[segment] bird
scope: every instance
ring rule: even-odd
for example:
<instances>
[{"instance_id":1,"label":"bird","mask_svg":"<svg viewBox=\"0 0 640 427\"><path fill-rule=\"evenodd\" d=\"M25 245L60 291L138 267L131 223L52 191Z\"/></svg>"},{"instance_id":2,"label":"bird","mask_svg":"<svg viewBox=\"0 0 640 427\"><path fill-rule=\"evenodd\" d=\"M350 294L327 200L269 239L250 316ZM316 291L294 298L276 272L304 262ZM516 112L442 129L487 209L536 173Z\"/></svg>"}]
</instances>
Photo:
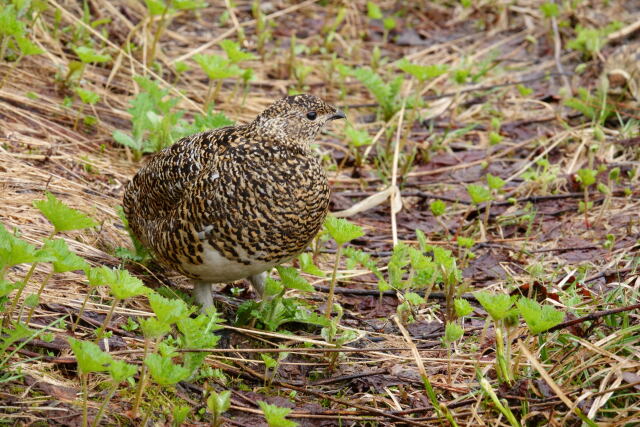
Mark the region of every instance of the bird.
<instances>
[{"instance_id":1,"label":"bird","mask_svg":"<svg viewBox=\"0 0 640 427\"><path fill-rule=\"evenodd\" d=\"M607 94L621 100L630 100L636 103L640 102L640 40L622 45L616 49L607 57L603 71L600 76L600 87L604 89Z\"/></svg>"},{"instance_id":2,"label":"bird","mask_svg":"<svg viewBox=\"0 0 640 427\"><path fill-rule=\"evenodd\" d=\"M311 145L328 122L346 117L344 112L313 94L301 94L283 97L270 105L250 123L214 129L182 138L170 146L154 154L126 185L123 197L123 209L130 231L151 252L159 263L192 279L194 300L205 310L213 305L212 285L248 279L260 299L264 298L266 275L274 267L291 259L303 251L320 230L328 211L330 192L326 173L317 154L312 150Z\"/></svg>"}]
</instances>

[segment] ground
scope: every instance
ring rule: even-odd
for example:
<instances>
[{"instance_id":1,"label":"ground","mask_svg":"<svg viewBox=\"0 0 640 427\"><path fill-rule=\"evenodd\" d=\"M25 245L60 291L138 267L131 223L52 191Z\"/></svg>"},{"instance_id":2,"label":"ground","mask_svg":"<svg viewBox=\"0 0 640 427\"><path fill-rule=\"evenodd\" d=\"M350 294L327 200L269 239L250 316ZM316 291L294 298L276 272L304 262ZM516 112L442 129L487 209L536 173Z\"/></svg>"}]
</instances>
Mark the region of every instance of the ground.
<instances>
[{"instance_id":1,"label":"ground","mask_svg":"<svg viewBox=\"0 0 640 427\"><path fill-rule=\"evenodd\" d=\"M246 282L220 286L214 294L219 314L226 322L217 345L196 347L179 327L153 338L138 325L154 317L149 294L114 299L113 279L101 282L83 268L53 271L53 259L11 264L9 236L0 241L4 329L0 348L2 423L10 425L81 425L85 421L113 425L267 425L258 400L292 410L285 417L302 425L632 425L640 418L639 277L637 271L640 230L638 101L603 87L602 71L616 47L638 43L640 6L634 2L588 0L558 4L537 1L421 2L381 1L145 1L104 0L32 2L1 0L0 61L0 224L37 250L53 236L54 227L33 203L49 194L94 219L97 226L54 233L95 270L104 266L130 272L125 279L172 299L188 298L189 280L137 254L118 212L125 184L153 151L186 134L214 126L247 122L273 101L289 93L312 92L346 111L347 123L334 122L313 147L327 168L332 194L330 210L359 228L342 248L330 227L313 242L306 256L289 264L317 290L288 289L281 306L282 325L259 305L244 320L235 313L254 296ZM69 337L98 344L112 358L134 365L136 373L119 378L103 364L84 373L78 351L70 348ZM146 359L161 353L165 372L188 366L186 349L209 348L201 368L179 381L162 384ZM327 294L335 278L338 308L331 324L322 324ZM211 393L230 390L230 408L216 417ZM486 297L507 299L499 311ZM139 409L135 403L140 377L144 377ZM288 288L297 281L273 272ZM20 321L28 323L31 332L19 335ZM105 322L108 338L95 340ZM273 414L269 425L288 425ZM640 72L628 72L639 86Z\"/></svg>"}]
</instances>

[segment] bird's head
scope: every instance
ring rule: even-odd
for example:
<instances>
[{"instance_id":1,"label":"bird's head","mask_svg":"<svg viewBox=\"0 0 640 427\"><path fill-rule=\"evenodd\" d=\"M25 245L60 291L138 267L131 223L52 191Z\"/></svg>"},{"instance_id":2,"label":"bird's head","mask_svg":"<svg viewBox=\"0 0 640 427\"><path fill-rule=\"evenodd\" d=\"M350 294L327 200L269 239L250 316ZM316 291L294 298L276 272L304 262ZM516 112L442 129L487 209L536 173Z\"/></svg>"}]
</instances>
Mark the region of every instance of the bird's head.
<instances>
[{"instance_id":1,"label":"bird's head","mask_svg":"<svg viewBox=\"0 0 640 427\"><path fill-rule=\"evenodd\" d=\"M272 104L260 114L256 118L252 124L260 134L276 140L282 144L299 146L305 149L313 141L327 122L347 117L342 111L313 95L305 94L288 96L281 99Z\"/></svg>"}]
</instances>

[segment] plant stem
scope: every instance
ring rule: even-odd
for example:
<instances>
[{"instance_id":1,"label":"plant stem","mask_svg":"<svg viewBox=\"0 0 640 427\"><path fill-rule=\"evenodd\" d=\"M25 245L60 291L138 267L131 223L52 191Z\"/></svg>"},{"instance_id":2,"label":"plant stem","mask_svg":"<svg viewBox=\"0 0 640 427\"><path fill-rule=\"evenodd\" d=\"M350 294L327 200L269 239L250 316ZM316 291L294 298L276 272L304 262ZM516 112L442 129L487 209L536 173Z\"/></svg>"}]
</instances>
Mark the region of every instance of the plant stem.
<instances>
[{"instance_id":1,"label":"plant stem","mask_svg":"<svg viewBox=\"0 0 640 427\"><path fill-rule=\"evenodd\" d=\"M54 273L54 270L52 269L45 278L42 283L36 295L38 296L38 301L40 300L40 296L51 277ZM36 306L37 305L33 305L30 309L26 322L28 325L34 313ZM22 312L24 307L24 303L20 311L19 317L22 317Z\"/></svg>"},{"instance_id":2,"label":"plant stem","mask_svg":"<svg viewBox=\"0 0 640 427\"><path fill-rule=\"evenodd\" d=\"M83 410L82 427L88 427L88 373L84 373L80 375L81 377L83 396Z\"/></svg>"},{"instance_id":3,"label":"plant stem","mask_svg":"<svg viewBox=\"0 0 640 427\"><path fill-rule=\"evenodd\" d=\"M144 348L143 355L143 359L142 357L143 362L139 380L138 387L136 394L136 399L133 406L132 411L132 418L137 418L137 414L139 407L146 378L146 366L143 361L146 359L148 352L150 340L147 338L145 338Z\"/></svg>"},{"instance_id":4,"label":"plant stem","mask_svg":"<svg viewBox=\"0 0 640 427\"><path fill-rule=\"evenodd\" d=\"M113 387L110 390L106 398L101 405L92 425L92 427L97 427L106 406L109 402L118 388L118 384L114 383Z\"/></svg>"},{"instance_id":5,"label":"plant stem","mask_svg":"<svg viewBox=\"0 0 640 427\"><path fill-rule=\"evenodd\" d=\"M9 326L11 323L11 316L17 305L17 303L20 298L36 267L38 263L34 262L31 266L24 279L23 280L22 286L19 287L17 292L12 301L11 305L4 315L4 323L3 321L4 326Z\"/></svg>"},{"instance_id":6,"label":"plant stem","mask_svg":"<svg viewBox=\"0 0 640 427\"><path fill-rule=\"evenodd\" d=\"M147 58L147 66L151 65L155 58L156 50L159 39L163 31L165 22L166 20L166 16L174 0L168 0L162 14L157 26L152 43L151 49Z\"/></svg>"},{"instance_id":7,"label":"plant stem","mask_svg":"<svg viewBox=\"0 0 640 427\"><path fill-rule=\"evenodd\" d=\"M103 323L96 333L96 342L100 340L106 328L107 328L112 317L116 306L119 304L120 300L121 299L115 298L110 309Z\"/></svg>"},{"instance_id":8,"label":"plant stem","mask_svg":"<svg viewBox=\"0 0 640 427\"><path fill-rule=\"evenodd\" d=\"M85 296L77 317L71 329L72 333L75 333L75 331L78 325L84 311L87 303L88 303L88 300L93 293L94 289L91 289Z\"/></svg>"},{"instance_id":9,"label":"plant stem","mask_svg":"<svg viewBox=\"0 0 640 427\"><path fill-rule=\"evenodd\" d=\"M336 282L338 265L340 260L342 249L342 245L338 245L337 249L336 254L335 262L333 270L332 275L329 292L327 300L327 306L325 316L330 319L332 313L333 305L334 290Z\"/></svg>"}]
</instances>

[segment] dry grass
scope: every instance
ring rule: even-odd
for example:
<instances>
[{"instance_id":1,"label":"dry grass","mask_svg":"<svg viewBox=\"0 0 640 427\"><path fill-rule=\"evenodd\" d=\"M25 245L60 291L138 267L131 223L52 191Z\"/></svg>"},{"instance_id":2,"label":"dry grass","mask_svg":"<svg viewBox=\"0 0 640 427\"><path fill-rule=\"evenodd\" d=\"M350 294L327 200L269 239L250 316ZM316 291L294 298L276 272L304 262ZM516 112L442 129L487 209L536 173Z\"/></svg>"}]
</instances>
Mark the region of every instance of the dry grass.
<instances>
[{"instance_id":1,"label":"dry grass","mask_svg":"<svg viewBox=\"0 0 640 427\"><path fill-rule=\"evenodd\" d=\"M561 104L563 86L592 88L610 47L631 38L640 10L624 2L586 1L562 19L594 28L617 20L624 29L610 36L600 55L588 60L565 46L575 32L561 25L562 49L558 57L567 72L583 62L587 69L564 80L544 75L557 71L552 27L543 17L537 1L482 1L467 9L457 3L377 2L386 13L400 12L391 42L382 44L382 25L366 17L366 2L275 1L263 4L274 34L266 47L266 59L243 64L256 72L245 101L232 81L225 82L215 109L239 122L247 121L297 83L290 71L289 39L293 33L307 50L295 57L296 64L313 66L303 89L347 108L350 124L377 136L361 167L356 167L340 124L321 139L318 150L326 160L333 188L333 211L340 211L396 182L401 189L402 210L392 214L388 201L349 218L367 231L358 245L384 262L395 239L415 243L415 229L423 229L434 243L459 251L441 223L455 236L474 237L476 258L465 268L464 290L485 289L518 293L540 292L546 301L567 313L567 319L638 304L640 278L637 274L640 200L638 143L637 104L620 108L621 120L630 123L625 134L617 119L601 125L604 139L598 141L594 124ZM180 401L192 404L191 422L209 422L196 411L204 406L203 388L232 388L232 408L226 415L227 425L258 425L263 419L255 401L264 400L294 409L290 417L303 425L343 425L442 424L425 394L419 374L427 373L442 405L448 406L458 425L510 425L480 389L475 370L481 370L523 425L579 425L576 407L599 425L632 425L640 418L639 310L623 311L533 338L523 324L513 330L512 360L520 375L511 388L495 380L494 328L482 328L486 313L478 307L453 355L449 377L447 351L441 347L443 304L431 299L410 326L391 321L398 300L388 295L379 308L375 294L367 296L338 295L345 309L344 326L357 332L359 339L346 345L337 370L328 373L323 341L317 330L290 329L293 335L232 327L235 348L211 353L206 363L227 373L230 382L184 383L173 390L152 388L147 395L146 422L170 423L171 406ZM245 49L253 51L257 43L250 2L237 0L233 9L220 0L196 12L179 12L169 23L156 50L157 67L144 66L156 28L142 2L87 0L90 20L111 19L95 30L83 22L82 2L54 0L32 27L32 38L46 53L0 64L0 221L9 229L18 228L24 239L38 246L52 228L31 204L48 190L69 205L88 213L100 223L98 230L65 234L71 249L97 267L121 265L113 250L131 243L114 209L121 201L123 186L139 167L129 151L113 141L113 130L130 130L129 100L141 90L131 77L141 74L156 78L178 98L187 119L200 112L209 87L206 77L193 60L193 54L222 52L216 42L246 33ZM23 375L1 391L0 419L7 424L78 424L81 416L74 362L65 338L71 331L59 329L52 344L37 342L15 356ZM421 85L406 78L404 89L428 97L447 95L422 107L423 121L415 121L411 109L401 109L386 123L375 118L375 100L358 80L329 73L332 52L344 66L369 66L374 45L382 50L381 76L396 71L392 63L403 57L420 64L445 64L452 70L488 65L477 82L460 85L448 73ZM63 106L63 99L74 94L57 79L74 58L72 34L79 31L114 57L108 66L88 65L79 85L100 94L100 102L84 111L99 118L95 126L83 126L77 96L72 108ZM89 289L83 274L55 274L47 286L31 326L39 328L65 313L75 313ZM578 210L580 188L574 175L581 167L622 168L624 178L607 201L594 192L595 205L586 216ZM152 315L146 298L136 298L117 308L110 347L115 356L140 364L142 337L122 330L127 317ZM464 187L471 183L485 183L486 172L508 180L505 196L524 200L515 205L497 203L491 208L489 227L479 226ZM187 289L187 280L157 267L127 266L153 289L168 284ZM258 353L285 344L289 352L270 388L263 388L264 365ZM138 425L142 421L126 418L134 394L124 388L114 399L103 423ZM341 269L340 286L375 290L377 281L368 271ZM541 157L550 160L554 172L548 181L522 179ZM101 289L86 310L98 319L110 305L109 292ZM431 216L427 203L435 198L453 199L442 222ZM328 44L321 28L331 23L342 6L346 16ZM34 293L50 269L40 263L24 294ZM105 395L98 376L91 385L91 415ZM491 119L500 119L502 140L495 146L490 141ZM332 270L331 246L317 260L323 271ZM11 268L9 279L21 280L29 266ZM171 70L181 60L192 67L177 78ZM85 322L77 335L89 337L95 327ZM516 81L534 89L530 96L516 90ZM129 41L139 47L131 54L121 48ZM612 248L602 247L609 233L616 239ZM222 303L234 299L223 293L216 298ZM220 24L220 15L231 12L229 20ZM522 217L536 210L530 223ZM230 320L234 310L223 304ZM317 286L327 281L309 277ZM318 306L324 297L309 299Z\"/></svg>"}]
</instances>

